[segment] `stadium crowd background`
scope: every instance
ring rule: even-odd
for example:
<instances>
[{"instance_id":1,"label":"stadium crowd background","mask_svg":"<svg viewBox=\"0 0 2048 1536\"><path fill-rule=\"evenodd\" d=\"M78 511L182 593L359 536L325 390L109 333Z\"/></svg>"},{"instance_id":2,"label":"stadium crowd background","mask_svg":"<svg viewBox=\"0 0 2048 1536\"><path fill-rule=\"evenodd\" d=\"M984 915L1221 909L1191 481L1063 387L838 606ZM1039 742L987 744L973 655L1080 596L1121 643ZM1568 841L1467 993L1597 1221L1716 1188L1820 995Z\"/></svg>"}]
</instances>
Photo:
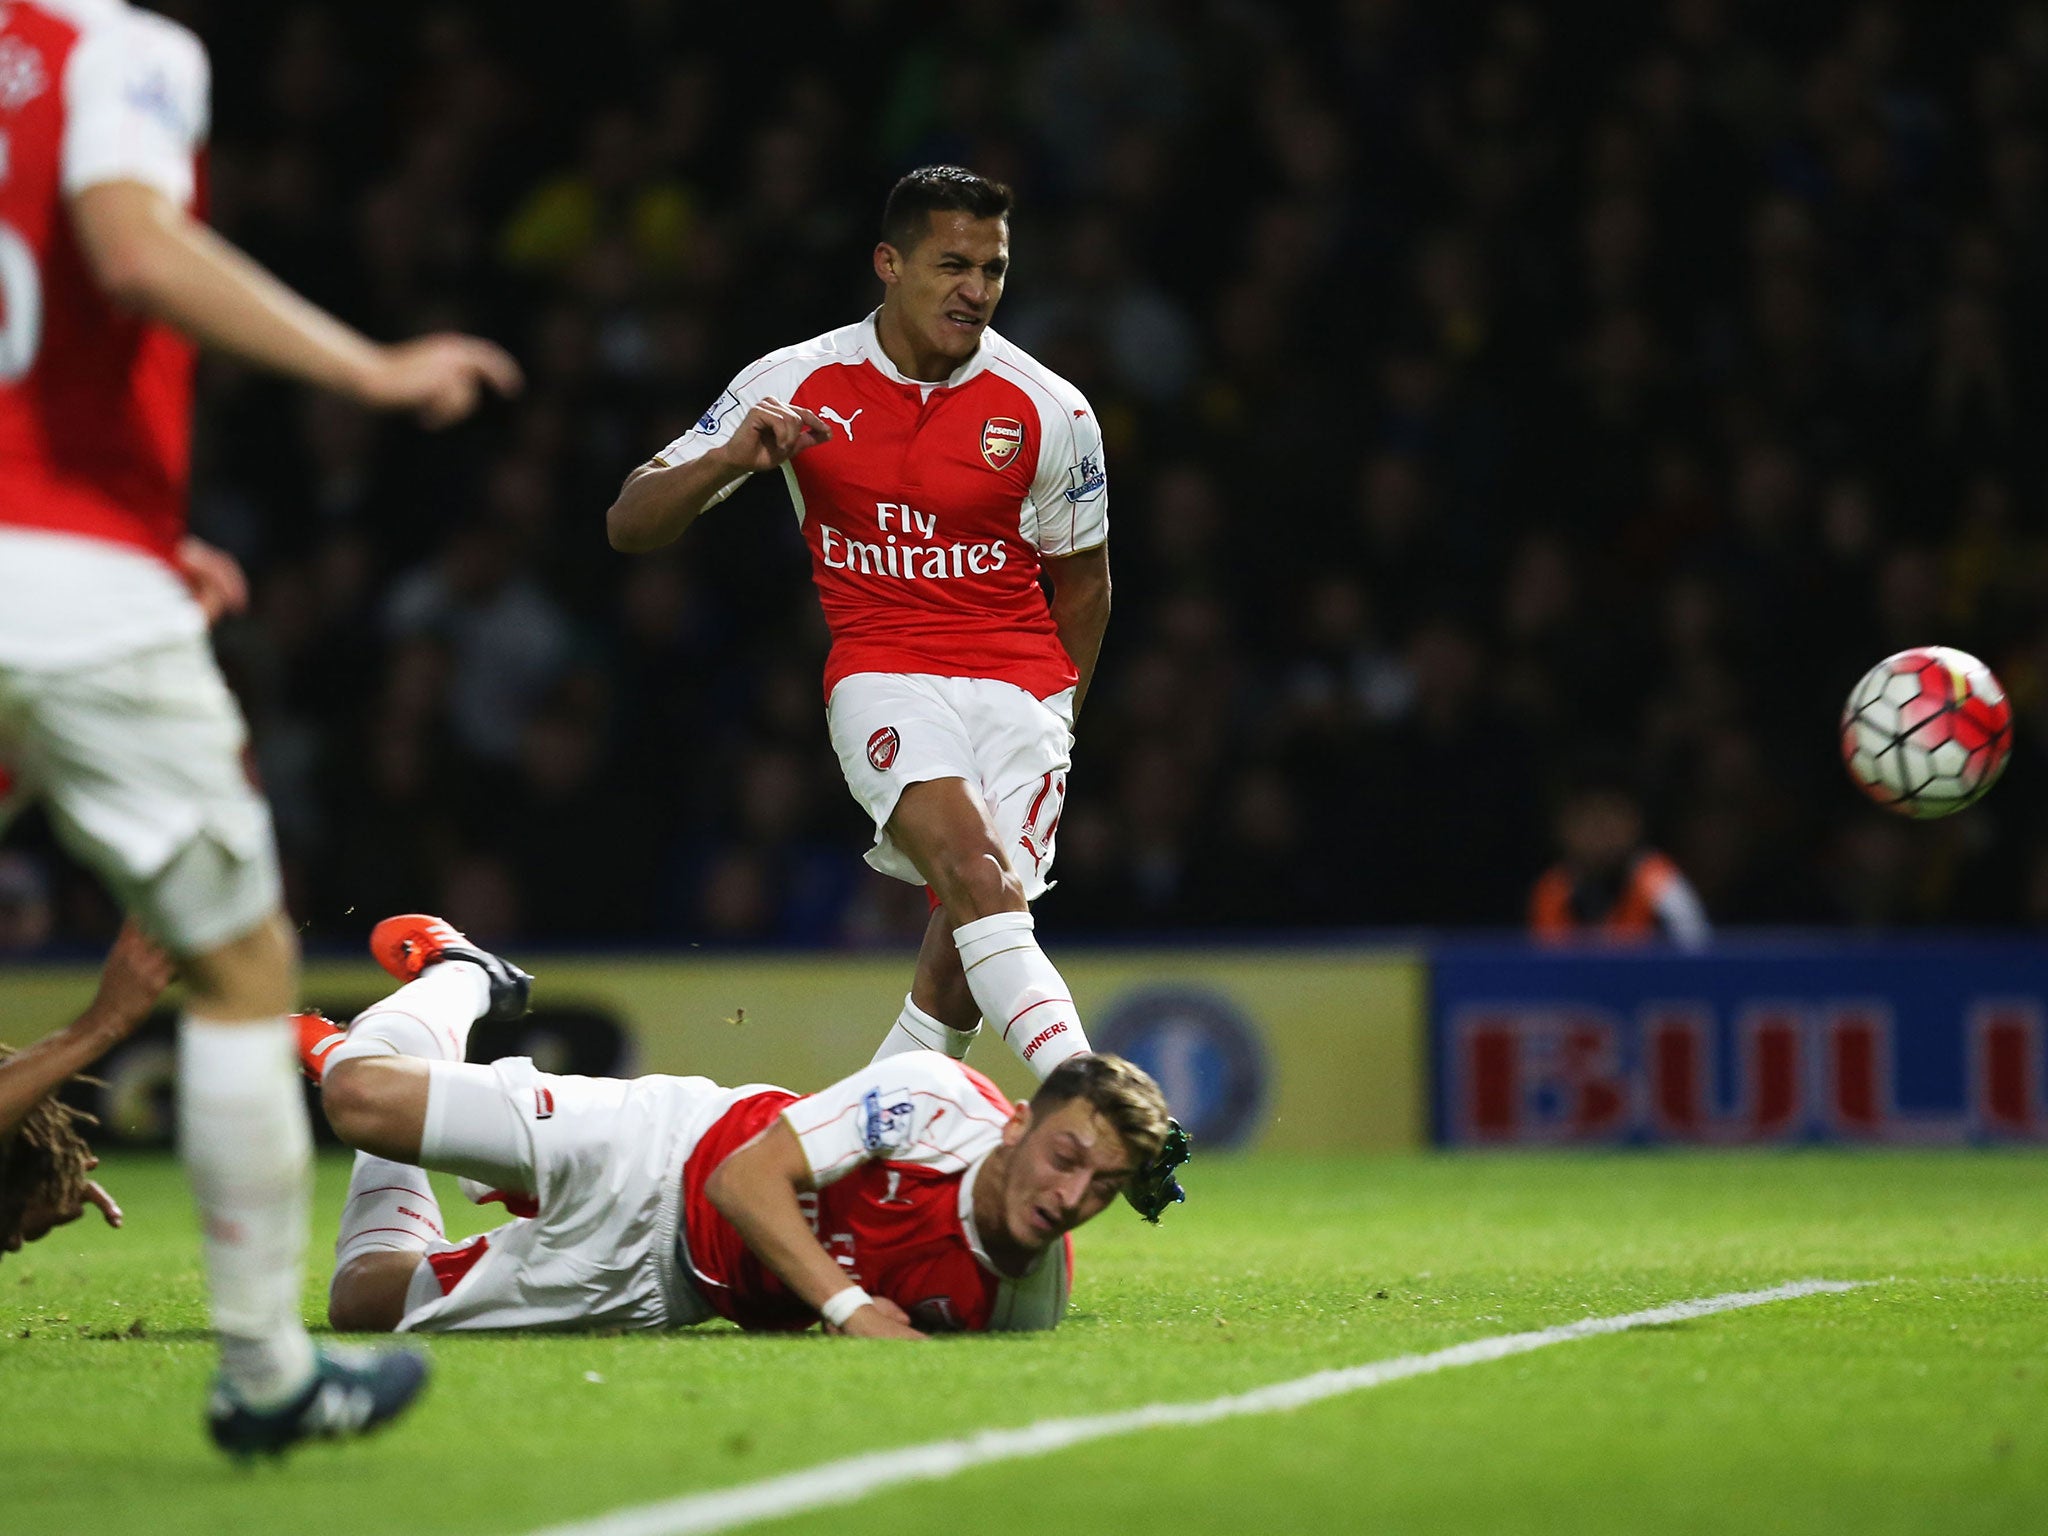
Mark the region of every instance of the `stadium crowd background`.
<instances>
[{"instance_id":1,"label":"stadium crowd background","mask_svg":"<svg viewBox=\"0 0 2048 1536\"><path fill-rule=\"evenodd\" d=\"M1512 925L1549 854L1548 805L1587 752L1623 753L1640 778L1653 829L1720 923L2048 923L2048 446L2042 315L2048 303L2048 6L1363 0L1279 5L1242 0L796 4L765 25L659 0L591 0L571 13L456 4L241 4L171 3L214 52L214 221L295 285L380 337L451 324L505 341L531 374L525 397L439 439L213 362L204 367L194 525L251 570L255 610L217 634L276 811L292 906L313 942L351 940L388 910L437 909L488 941L906 943L924 927L923 898L860 865L868 834L825 745L818 681L824 636L780 478L746 488L662 556L615 556L601 520L623 474L692 422L746 361L864 313L879 203L902 169L956 161L1016 185L1015 274L996 324L1090 394L1108 431L1117 611L1084 719L1045 926L1062 935L1339 925ZM1852 680L1890 650L1932 641L1976 650L2017 696L2019 760L1986 804L1946 824L1896 822L1857 800L1836 761L1835 715ZM0 942L18 949L104 936L114 916L33 819L0 852Z\"/></svg>"}]
</instances>

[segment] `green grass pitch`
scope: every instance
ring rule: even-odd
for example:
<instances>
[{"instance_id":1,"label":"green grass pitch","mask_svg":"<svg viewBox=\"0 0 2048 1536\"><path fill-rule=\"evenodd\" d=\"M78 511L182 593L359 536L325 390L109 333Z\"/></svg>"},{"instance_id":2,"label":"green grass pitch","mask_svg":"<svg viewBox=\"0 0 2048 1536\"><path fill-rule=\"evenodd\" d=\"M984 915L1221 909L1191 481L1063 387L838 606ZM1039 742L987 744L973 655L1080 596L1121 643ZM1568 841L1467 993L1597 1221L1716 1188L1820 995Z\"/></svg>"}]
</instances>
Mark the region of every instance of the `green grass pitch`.
<instances>
[{"instance_id":1,"label":"green grass pitch","mask_svg":"<svg viewBox=\"0 0 2048 1536\"><path fill-rule=\"evenodd\" d=\"M124 1232L81 1223L0 1264L0 1530L12 1535L269 1532L324 1536L387 1531L496 1536L804 1467L839 1456L1057 1416L1212 1397L1310 1373L1593 1316L1808 1277L1872 1281L1868 1287L1582 1342L1378 1388L1300 1411L1111 1439L752 1528L780 1532L1009 1533L1517 1532L1964 1533L2048 1530L2048 1159L2035 1154L1804 1153L1198 1160L1190 1204L1149 1230L1119 1207L1080 1235L1074 1312L1057 1334L892 1346L706 1329L664 1336L440 1338L429 1342L438 1374L420 1410L368 1444L307 1448L279 1466L232 1467L203 1442L198 1416L210 1362L190 1211L176 1165L160 1158L111 1158L102 1175L128 1207ZM347 1166L323 1162L309 1318L324 1314L318 1299ZM474 1231L494 1216L446 1200L452 1226Z\"/></svg>"}]
</instances>

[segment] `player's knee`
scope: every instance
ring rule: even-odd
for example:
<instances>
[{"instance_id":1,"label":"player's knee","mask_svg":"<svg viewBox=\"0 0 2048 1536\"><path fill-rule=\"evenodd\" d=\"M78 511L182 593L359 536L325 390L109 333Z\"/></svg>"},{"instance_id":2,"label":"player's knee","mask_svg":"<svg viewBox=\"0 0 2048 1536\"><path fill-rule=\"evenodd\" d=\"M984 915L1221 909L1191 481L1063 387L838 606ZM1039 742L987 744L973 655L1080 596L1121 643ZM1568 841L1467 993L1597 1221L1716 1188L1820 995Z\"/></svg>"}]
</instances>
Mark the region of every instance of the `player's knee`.
<instances>
[{"instance_id":1,"label":"player's knee","mask_svg":"<svg viewBox=\"0 0 2048 1536\"><path fill-rule=\"evenodd\" d=\"M934 886L941 894L946 907L960 923L1002 911L1025 910L1026 905L1022 883L997 852L986 847L947 851L938 857L932 878Z\"/></svg>"},{"instance_id":2,"label":"player's knee","mask_svg":"<svg viewBox=\"0 0 2048 1536\"><path fill-rule=\"evenodd\" d=\"M377 1140L385 1098L378 1090L377 1061L364 1059L346 1059L332 1064L324 1075L321 1086L321 1104L326 1117L336 1136L348 1145L359 1149Z\"/></svg>"},{"instance_id":3,"label":"player's knee","mask_svg":"<svg viewBox=\"0 0 2048 1536\"><path fill-rule=\"evenodd\" d=\"M411 1252L381 1250L360 1255L338 1267L330 1286L328 1314L329 1325L338 1332L394 1332L404 1315L406 1295L422 1255Z\"/></svg>"}]
</instances>

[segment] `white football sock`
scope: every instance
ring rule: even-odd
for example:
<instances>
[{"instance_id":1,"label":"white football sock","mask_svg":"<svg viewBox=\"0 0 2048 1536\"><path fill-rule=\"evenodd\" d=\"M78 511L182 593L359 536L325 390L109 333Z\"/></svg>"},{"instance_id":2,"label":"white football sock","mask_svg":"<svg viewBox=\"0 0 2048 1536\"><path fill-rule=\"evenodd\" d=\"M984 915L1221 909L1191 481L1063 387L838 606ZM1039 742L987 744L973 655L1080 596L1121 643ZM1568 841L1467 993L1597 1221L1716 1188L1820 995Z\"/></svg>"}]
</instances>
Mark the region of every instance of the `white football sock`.
<instances>
[{"instance_id":1,"label":"white football sock","mask_svg":"<svg viewBox=\"0 0 2048 1536\"><path fill-rule=\"evenodd\" d=\"M178 1133L180 1150L200 1213L212 1319L222 1347L224 1376L242 1401L260 1410L297 1396L312 1378L315 1353L301 1314L301 1288L311 1200L311 1136L297 1064L296 1028L287 1018L229 1025L186 1014L178 1034Z\"/></svg>"},{"instance_id":2,"label":"white football sock","mask_svg":"<svg viewBox=\"0 0 2048 1536\"><path fill-rule=\"evenodd\" d=\"M917 1007L911 996L906 995L903 1008L872 1060L877 1061L896 1054L921 1050L937 1050L956 1060L964 1059L980 1030L979 1021L972 1030L962 1031L954 1029Z\"/></svg>"},{"instance_id":3,"label":"white football sock","mask_svg":"<svg viewBox=\"0 0 2048 1536\"><path fill-rule=\"evenodd\" d=\"M328 1052L325 1070L342 1060L378 1055L403 1055L458 1063L464 1059L471 1027L489 1007L489 983L480 967L464 961L444 960L428 967L420 976L364 1011L349 1025L346 1039Z\"/></svg>"},{"instance_id":4,"label":"white football sock","mask_svg":"<svg viewBox=\"0 0 2048 1536\"><path fill-rule=\"evenodd\" d=\"M421 1138L421 1162L427 1167L481 1182L491 1189L536 1195L532 1141L524 1117L526 1106L513 1103L506 1082L489 1066L457 1062L434 1062L429 1068L428 1096ZM537 1092L546 1091L546 1077L537 1074Z\"/></svg>"},{"instance_id":5,"label":"white football sock","mask_svg":"<svg viewBox=\"0 0 2048 1536\"><path fill-rule=\"evenodd\" d=\"M444 1236L441 1214L426 1172L416 1166L377 1158L367 1153L357 1152L336 1246L335 1274L330 1284L330 1307L334 1286L340 1282L344 1267L355 1258L376 1251L410 1252L424 1256L453 1248ZM404 1311L417 1303L409 1288ZM431 1267L423 1262L417 1268L432 1277Z\"/></svg>"},{"instance_id":6,"label":"white football sock","mask_svg":"<svg viewBox=\"0 0 2048 1536\"><path fill-rule=\"evenodd\" d=\"M355 1159L335 1253L337 1269L364 1253L382 1250L425 1252L446 1244L441 1214L425 1170L358 1151Z\"/></svg>"},{"instance_id":7,"label":"white football sock","mask_svg":"<svg viewBox=\"0 0 2048 1536\"><path fill-rule=\"evenodd\" d=\"M953 930L968 985L985 1019L996 1025L1005 1042L1042 1080L1064 1060L1091 1050L1066 983L1035 941L1033 917L1027 912L1004 912L970 922Z\"/></svg>"}]
</instances>

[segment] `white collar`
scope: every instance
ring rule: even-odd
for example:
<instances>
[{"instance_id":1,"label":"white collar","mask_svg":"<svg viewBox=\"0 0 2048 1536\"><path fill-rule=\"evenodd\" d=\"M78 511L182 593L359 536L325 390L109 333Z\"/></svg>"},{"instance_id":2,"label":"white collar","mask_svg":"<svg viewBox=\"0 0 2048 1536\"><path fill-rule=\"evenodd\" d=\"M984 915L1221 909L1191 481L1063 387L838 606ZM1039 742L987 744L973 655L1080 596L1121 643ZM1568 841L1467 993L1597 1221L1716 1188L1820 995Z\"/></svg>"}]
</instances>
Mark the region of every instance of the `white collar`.
<instances>
[{"instance_id":1,"label":"white collar","mask_svg":"<svg viewBox=\"0 0 2048 1536\"><path fill-rule=\"evenodd\" d=\"M890 359L879 340L877 325L878 307L859 324L859 342L863 357L885 377L897 383L916 386L928 392L941 388L953 388L963 384L987 367L992 355L991 343L998 339L992 328L986 326L974 354L943 381L914 380L902 373Z\"/></svg>"},{"instance_id":2,"label":"white collar","mask_svg":"<svg viewBox=\"0 0 2048 1536\"><path fill-rule=\"evenodd\" d=\"M1004 1280L1018 1280L1035 1274L1051 1251L1051 1245L1041 1251L1020 1275L1009 1275L994 1264L983 1245L973 1214L973 1193L978 1176L995 1147L972 1163L963 1175L958 1200L958 1214L970 1249L978 1263L986 1270Z\"/></svg>"}]
</instances>

